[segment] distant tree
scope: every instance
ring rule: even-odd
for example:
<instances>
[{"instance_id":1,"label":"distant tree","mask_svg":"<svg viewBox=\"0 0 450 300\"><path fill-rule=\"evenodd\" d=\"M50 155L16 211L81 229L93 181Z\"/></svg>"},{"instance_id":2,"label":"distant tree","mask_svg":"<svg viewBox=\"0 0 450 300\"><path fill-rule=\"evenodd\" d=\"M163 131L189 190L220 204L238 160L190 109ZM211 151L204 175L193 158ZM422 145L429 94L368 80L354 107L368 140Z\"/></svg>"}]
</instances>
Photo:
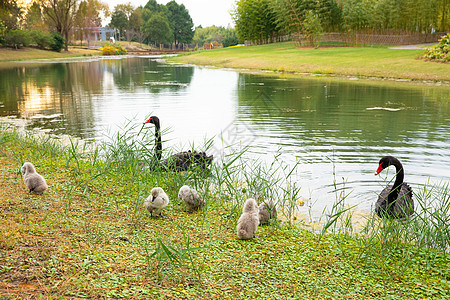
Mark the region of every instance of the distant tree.
<instances>
[{"instance_id":1,"label":"distant tree","mask_svg":"<svg viewBox=\"0 0 450 300\"><path fill-rule=\"evenodd\" d=\"M173 35L173 40L178 48L178 43L190 43L194 35L193 26L193 22L191 17L188 11L183 4L179 5L174 1L171 1L166 4L166 6L170 13L169 21Z\"/></svg>"},{"instance_id":2,"label":"distant tree","mask_svg":"<svg viewBox=\"0 0 450 300\"><path fill-rule=\"evenodd\" d=\"M0 18L0 44L4 42L5 37L6 33L6 27L4 25L2 20Z\"/></svg>"},{"instance_id":3,"label":"distant tree","mask_svg":"<svg viewBox=\"0 0 450 300\"><path fill-rule=\"evenodd\" d=\"M342 15L342 11L339 6L337 0L322 0L316 2L316 5L314 11L317 15L321 24L322 30L331 31L338 31L342 29L343 19Z\"/></svg>"},{"instance_id":4,"label":"distant tree","mask_svg":"<svg viewBox=\"0 0 450 300\"><path fill-rule=\"evenodd\" d=\"M204 43L208 43L216 41L217 42L222 43L224 47L238 44L238 40L235 29L226 29L223 27L212 26L203 28L200 26L195 29L193 40L194 44L203 45Z\"/></svg>"},{"instance_id":5,"label":"distant tree","mask_svg":"<svg viewBox=\"0 0 450 300\"><path fill-rule=\"evenodd\" d=\"M114 10L114 12L112 14L111 20L109 24L110 27L118 29L120 34L123 35L124 35L124 31L128 26L128 19L126 13L121 10Z\"/></svg>"},{"instance_id":6,"label":"distant tree","mask_svg":"<svg viewBox=\"0 0 450 300\"><path fill-rule=\"evenodd\" d=\"M27 10L24 27L28 30L47 30L48 26L45 24L44 19L43 11L41 5L37 2L33 2L33 3Z\"/></svg>"},{"instance_id":7,"label":"distant tree","mask_svg":"<svg viewBox=\"0 0 450 300\"><path fill-rule=\"evenodd\" d=\"M75 24L79 29L80 35L80 40L83 41L83 35L86 35L89 43L89 39L92 28L101 26L101 18L100 14L102 11L105 16L109 16L109 9L107 4L102 2L98 0L84 0L79 3L78 9L75 16Z\"/></svg>"},{"instance_id":8,"label":"distant tree","mask_svg":"<svg viewBox=\"0 0 450 300\"><path fill-rule=\"evenodd\" d=\"M172 32L167 17L162 13L154 13L150 18L145 24L143 29L147 35L149 42L153 42L156 46L159 43L163 43L172 41Z\"/></svg>"},{"instance_id":9,"label":"distant tree","mask_svg":"<svg viewBox=\"0 0 450 300\"><path fill-rule=\"evenodd\" d=\"M142 12L142 8L136 8L131 14L129 18L129 22L128 27L129 29L133 29L136 31L140 31L141 27L143 23Z\"/></svg>"},{"instance_id":10,"label":"distant tree","mask_svg":"<svg viewBox=\"0 0 450 300\"><path fill-rule=\"evenodd\" d=\"M322 32L322 27L319 18L318 14L311 10L309 10L305 13L305 17L303 23L303 32L305 35L310 45L313 46L318 47L320 42L320 36Z\"/></svg>"},{"instance_id":11,"label":"distant tree","mask_svg":"<svg viewBox=\"0 0 450 300\"><path fill-rule=\"evenodd\" d=\"M69 33L73 26L74 22L74 17L77 10L78 0L42 0L42 4L45 16L51 27L55 28L57 32L61 34L65 39L65 51L68 51Z\"/></svg>"},{"instance_id":12,"label":"distant tree","mask_svg":"<svg viewBox=\"0 0 450 300\"><path fill-rule=\"evenodd\" d=\"M23 10L18 4L17 0L0 0L0 19L7 30L19 29L20 25L20 22L23 15Z\"/></svg>"},{"instance_id":13,"label":"distant tree","mask_svg":"<svg viewBox=\"0 0 450 300\"><path fill-rule=\"evenodd\" d=\"M170 14L170 13L166 6L162 4L158 4L155 0L149 0L146 4L141 10L142 14L143 23L146 23L154 13L160 13L164 14L169 20Z\"/></svg>"},{"instance_id":14,"label":"distant tree","mask_svg":"<svg viewBox=\"0 0 450 300\"><path fill-rule=\"evenodd\" d=\"M227 47L237 45L239 42L236 31L235 29L226 29L224 32L223 47Z\"/></svg>"},{"instance_id":15,"label":"distant tree","mask_svg":"<svg viewBox=\"0 0 450 300\"><path fill-rule=\"evenodd\" d=\"M202 45L205 43L209 43L213 41L218 41L217 36L222 35L219 39L219 40L223 40L223 36L221 33L224 29L221 27L213 26L209 26L211 27L204 27L206 28L198 27L196 28L194 34L193 41L195 44Z\"/></svg>"},{"instance_id":16,"label":"distant tree","mask_svg":"<svg viewBox=\"0 0 450 300\"><path fill-rule=\"evenodd\" d=\"M114 10L116 11L120 11L124 12L127 17L128 20L135 9L133 5L129 2L125 4L120 4L116 5Z\"/></svg>"},{"instance_id":17,"label":"distant tree","mask_svg":"<svg viewBox=\"0 0 450 300\"><path fill-rule=\"evenodd\" d=\"M235 21L237 34L241 41L249 40L259 44L269 42L278 32L276 21L276 15L272 7L271 0L239 0L236 4L236 8L232 15Z\"/></svg>"},{"instance_id":18,"label":"distant tree","mask_svg":"<svg viewBox=\"0 0 450 300\"><path fill-rule=\"evenodd\" d=\"M439 11L440 27L439 27L441 32L449 31L450 27L450 21L449 17L450 11L450 7L449 0L441 0L438 2L439 6Z\"/></svg>"}]
</instances>

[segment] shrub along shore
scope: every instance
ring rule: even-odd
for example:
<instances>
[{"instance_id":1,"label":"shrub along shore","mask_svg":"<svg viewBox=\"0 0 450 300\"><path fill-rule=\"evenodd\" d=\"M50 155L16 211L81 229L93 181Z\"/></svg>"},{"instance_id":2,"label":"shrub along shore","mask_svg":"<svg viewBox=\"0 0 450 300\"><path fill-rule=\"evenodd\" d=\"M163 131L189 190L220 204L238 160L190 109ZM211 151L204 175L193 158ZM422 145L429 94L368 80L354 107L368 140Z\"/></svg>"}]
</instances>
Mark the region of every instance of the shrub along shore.
<instances>
[{"instance_id":1,"label":"shrub along shore","mask_svg":"<svg viewBox=\"0 0 450 300\"><path fill-rule=\"evenodd\" d=\"M448 187L426 188L414 195L424 213L402 222L374 219L369 219L367 228L358 234L351 234L351 224L347 222L349 210L338 201L331 211L322 234L315 234L287 221L275 221L269 226L259 226L256 239L243 241L236 238L236 223L240 215L243 202L250 196L259 195L258 200L275 199L287 220L295 208L295 196L298 192L294 185L275 192L272 185L286 183L290 178L277 178L273 165L268 167L243 159L242 152L213 163L210 172L196 169L186 172L164 171L154 167L153 138L148 134L124 132L102 145L82 146L73 140L67 147L46 136L39 138L26 133L19 133L0 123L0 206L3 213L0 219L0 296L6 298L29 297L70 298L207 299L211 298L230 299L381 299L449 299L450 265L448 233L450 191ZM43 195L29 194L18 170L25 161L31 161L48 182L49 190ZM164 212L167 218L151 219L142 203L154 186L162 186L171 200ZM207 204L203 210L189 214L177 197L178 189L186 183L200 191ZM249 164L254 172L246 171ZM442 205L433 202L437 198Z\"/></svg>"}]
</instances>

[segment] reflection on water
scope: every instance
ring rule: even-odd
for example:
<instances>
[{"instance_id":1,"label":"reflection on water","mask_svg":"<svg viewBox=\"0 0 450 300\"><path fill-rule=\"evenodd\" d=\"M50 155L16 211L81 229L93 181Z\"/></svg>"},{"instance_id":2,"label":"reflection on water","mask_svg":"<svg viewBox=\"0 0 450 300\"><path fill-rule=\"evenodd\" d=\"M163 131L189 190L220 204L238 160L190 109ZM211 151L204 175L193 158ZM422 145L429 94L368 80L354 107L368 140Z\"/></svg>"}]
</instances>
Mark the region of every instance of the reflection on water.
<instances>
[{"instance_id":1,"label":"reflection on water","mask_svg":"<svg viewBox=\"0 0 450 300\"><path fill-rule=\"evenodd\" d=\"M383 186L383 179L373 175L381 156L390 155L398 157L405 166L406 179L414 188L430 180L435 183L450 182L450 127L449 88L377 83L344 82L334 79L286 79L250 74L240 74L233 71L165 64L157 58L135 57L57 63L18 63L14 68L0 69L0 115L30 119L32 125L74 135L86 140L102 140L127 122L139 124L150 114L158 115L164 128L171 128L164 138L167 146L185 148L192 144L201 145L206 138L216 137L214 148L217 156L228 145L251 146L248 155L271 161L276 154L288 165L299 164L294 176L302 188L302 197L310 199L310 204L302 207L304 214L320 215L324 207L335 200L334 183L342 190L347 190L349 204L357 204L359 209L370 210Z\"/></svg>"}]
</instances>

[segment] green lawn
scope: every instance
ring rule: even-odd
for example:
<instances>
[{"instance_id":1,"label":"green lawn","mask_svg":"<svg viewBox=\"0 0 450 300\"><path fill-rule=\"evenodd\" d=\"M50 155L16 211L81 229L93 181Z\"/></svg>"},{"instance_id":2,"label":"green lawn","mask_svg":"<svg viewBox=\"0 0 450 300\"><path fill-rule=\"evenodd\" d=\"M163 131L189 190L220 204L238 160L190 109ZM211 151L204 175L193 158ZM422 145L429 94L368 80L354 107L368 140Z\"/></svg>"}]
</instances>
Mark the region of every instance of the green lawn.
<instances>
[{"instance_id":1,"label":"green lawn","mask_svg":"<svg viewBox=\"0 0 450 300\"><path fill-rule=\"evenodd\" d=\"M19 60L42 59L56 59L72 57L76 57L97 55L101 55L101 52L97 50L83 49L81 48L69 47L69 51L64 51L58 52L47 50L43 50L34 48L30 48L14 49L10 48L0 47L0 62L15 61Z\"/></svg>"},{"instance_id":2,"label":"green lawn","mask_svg":"<svg viewBox=\"0 0 450 300\"><path fill-rule=\"evenodd\" d=\"M419 59L424 51L420 49L392 49L380 47L354 47L320 48L316 49L306 48L298 48L294 42L286 42L258 46L238 47L194 52L171 58L171 61L202 65L210 65L219 67L261 70L295 73L305 73L371 77L421 80L450 81L450 64L438 63Z\"/></svg>"}]
</instances>

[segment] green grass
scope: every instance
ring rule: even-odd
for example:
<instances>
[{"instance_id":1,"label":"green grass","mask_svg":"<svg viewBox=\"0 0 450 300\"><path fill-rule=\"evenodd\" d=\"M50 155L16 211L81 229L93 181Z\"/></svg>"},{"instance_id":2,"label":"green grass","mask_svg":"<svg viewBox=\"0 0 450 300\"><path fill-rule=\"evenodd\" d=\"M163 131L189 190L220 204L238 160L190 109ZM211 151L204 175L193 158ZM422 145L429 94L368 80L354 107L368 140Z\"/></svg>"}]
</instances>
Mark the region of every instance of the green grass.
<instances>
[{"instance_id":1,"label":"green grass","mask_svg":"<svg viewBox=\"0 0 450 300\"><path fill-rule=\"evenodd\" d=\"M57 52L48 50L44 50L33 48L24 48L16 50L11 48L0 47L0 61L6 62L11 61L38 59L58 59L72 57L79 57L86 56L101 55L101 51L94 50L69 47L69 51L65 51Z\"/></svg>"},{"instance_id":2,"label":"green grass","mask_svg":"<svg viewBox=\"0 0 450 300\"><path fill-rule=\"evenodd\" d=\"M426 213L405 222L381 221L375 217L364 232L351 235L341 227L350 212L345 210L345 195L336 192L336 202L327 221L328 231L318 235L288 222L278 221L258 228L256 240L242 241L236 238L236 223L246 197L253 196L260 201L272 199L286 212L284 218L289 219L300 187L294 185L290 178L291 171L274 157L274 163L269 165L244 159L242 153L233 154L214 164L209 174L197 169L187 172L168 172L142 166L154 166L151 150L153 146L152 138L145 139L129 127L104 144L87 146L73 142L66 148L51 139L22 135L0 124L0 227L0 298L95 298L258 299L407 299L448 299L450 256L443 249L449 246L448 211L450 204L448 187L426 188L416 194ZM18 170L24 161L31 161L46 179L51 189L42 196L27 193ZM151 188L158 185L165 189L171 201L165 211L166 219L152 219L142 205ZM187 183L199 190L208 204L202 211L189 214L177 198L178 188ZM443 205L434 209L436 199ZM273 189L274 184L282 189Z\"/></svg>"},{"instance_id":3,"label":"green grass","mask_svg":"<svg viewBox=\"0 0 450 300\"><path fill-rule=\"evenodd\" d=\"M296 43L289 42L256 46L228 48L213 50L208 50L180 55L170 59L170 61L201 65L211 65L219 67L248 69L292 73L303 73L350 76L420 80L450 81L450 65L446 64L427 61L419 59L423 54L425 50L417 49L391 49L384 47L345 47L312 49L308 48L298 48Z\"/></svg>"}]
</instances>

